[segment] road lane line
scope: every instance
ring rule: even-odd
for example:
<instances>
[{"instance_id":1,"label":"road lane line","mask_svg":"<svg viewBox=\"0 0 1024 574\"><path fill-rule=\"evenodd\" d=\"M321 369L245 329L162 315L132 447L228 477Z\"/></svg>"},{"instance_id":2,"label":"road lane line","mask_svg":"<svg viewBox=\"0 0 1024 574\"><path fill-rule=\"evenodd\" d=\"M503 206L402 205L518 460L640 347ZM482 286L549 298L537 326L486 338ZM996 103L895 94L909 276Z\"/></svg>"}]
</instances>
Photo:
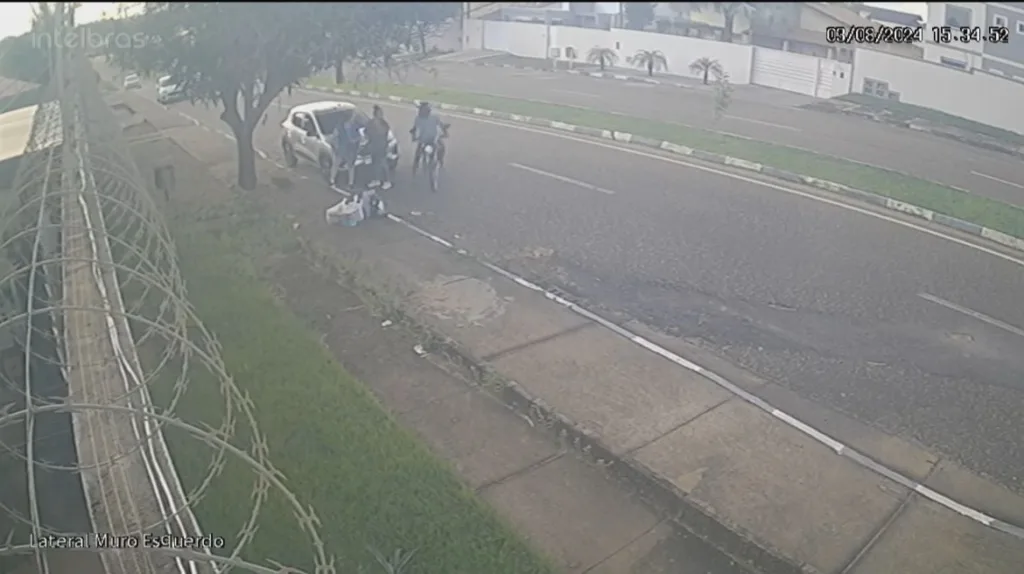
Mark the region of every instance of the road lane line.
<instances>
[{"instance_id":1,"label":"road lane line","mask_svg":"<svg viewBox=\"0 0 1024 574\"><path fill-rule=\"evenodd\" d=\"M1019 540L1024 540L1024 527L1003 521L946 496L899 472L875 461L866 455L797 418L775 407L763 399L747 391L720 375L669 350L595 313L512 272L476 257L463 248L456 247L450 242L396 215L389 213L387 218L432 241L469 258L473 261L525 288L541 294L551 301L561 305L638 346L666 359L676 365L701 376L742 400L780 420L785 424L866 470L887 478L951 510L985 526L1007 534Z\"/></svg>"},{"instance_id":2,"label":"road lane line","mask_svg":"<svg viewBox=\"0 0 1024 574\"><path fill-rule=\"evenodd\" d=\"M974 175L994 181L1006 185L1014 187L1021 189L1024 189L1024 185L1023 185L1005 180L989 175L980 172L974 171L969 172Z\"/></svg>"},{"instance_id":3,"label":"road lane line","mask_svg":"<svg viewBox=\"0 0 1024 574\"><path fill-rule=\"evenodd\" d=\"M505 128L533 133L612 150L710 173L782 192L885 221L906 228L918 231L1004 260L1024 268L1024 258L1018 258L975 242L965 240L943 232L838 200L773 183L663 155L648 152L620 144L616 145L597 140L580 137L513 123L484 118L462 113L445 111L446 115ZM411 104L385 101L355 96L348 96L350 100L366 101L408 110ZM296 91L321 97L327 96L324 92L300 88Z\"/></svg>"},{"instance_id":4,"label":"road lane line","mask_svg":"<svg viewBox=\"0 0 1024 574\"><path fill-rule=\"evenodd\" d=\"M865 469L910 487L923 496L953 511L979 523L1024 541L1024 528L992 517L974 508L960 503L880 463L777 408L717 374L588 310L513 273L475 257L465 249L427 231L396 215L389 213L387 218L461 255L469 257L487 268L528 289L541 293L547 298L597 323L607 329L687 370L699 374L748 403L779 419L784 423ZM714 173L791 193L854 211L928 233L1008 260L1024 267L1024 260L1018 260L990 249L905 222L859 208L796 190L693 164L628 148L536 129L459 114L450 114L463 118L504 127L537 133L634 154Z\"/></svg>"},{"instance_id":5,"label":"road lane line","mask_svg":"<svg viewBox=\"0 0 1024 574\"><path fill-rule=\"evenodd\" d=\"M544 171L539 169L516 163L509 163L510 166L519 169L550 178L583 188L603 193L609 195L615 195L614 191L603 188L564 176Z\"/></svg>"},{"instance_id":6,"label":"road lane line","mask_svg":"<svg viewBox=\"0 0 1024 574\"><path fill-rule=\"evenodd\" d=\"M743 121L787 130L798 132L803 131L800 129L795 127L764 121L741 117L737 116L725 115L725 118L739 121Z\"/></svg>"},{"instance_id":7,"label":"road lane line","mask_svg":"<svg viewBox=\"0 0 1024 574\"><path fill-rule=\"evenodd\" d=\"M922 292L917 295L923 299L974 318L1011 333L1024 338L1024 330L1015 326L994 318L982 313L943 299L937 296Z\"/></svg>"}]
</instances>

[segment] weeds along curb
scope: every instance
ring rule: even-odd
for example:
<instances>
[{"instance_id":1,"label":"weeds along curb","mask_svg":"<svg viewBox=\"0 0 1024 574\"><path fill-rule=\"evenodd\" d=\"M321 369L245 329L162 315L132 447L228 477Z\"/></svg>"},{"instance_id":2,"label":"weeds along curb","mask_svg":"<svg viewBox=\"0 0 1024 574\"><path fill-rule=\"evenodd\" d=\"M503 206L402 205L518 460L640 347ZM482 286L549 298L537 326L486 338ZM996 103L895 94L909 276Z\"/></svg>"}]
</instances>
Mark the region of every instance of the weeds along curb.
<instances>
[{"instance_id":1,"label":"weeds along curb","mask_svg":"<svg viewBox=\"0 0 1024 574\"><path fill-rule=\"evenodd\" d=\"M582 126L535 117L444 103L436 104L444 110L547 128L655 149L711 163L749 171L790 183L805 185L867 203L874 206L897 212L992 241L1006 247L1024 252L1024 239L922 207L819 178L799 174L759 163L725 155L696 149L666 141L648 138L630 133ZM415 105L419 100L364 91L326 88L306 85L305 90L341 94L363 98Z\"/></svg>"},{"instance_id":2,"label":"weeds along curb","mask_svg":"<svg viewBox=\"0 0 1024 574\"><path fill-rule=\"evenodd\" d=\"M343 259L320 248L316 244L303 241L302 246L308 258L323 271L329 270L339 284L357 294L379 318L388 319L412 332L421 343L425 352L437 355L470 375L465 382L496 397L507 407L535 427L542 427L562 443L580 453L591 463L611 473L614 478L628 485L659 513L669 518L686 530L710 542L737 560L757 565L758 569L773 574L795 574L807 571L806 566L794 564L781 556L779 551L764 548L752 541L747 533L724 524L708 510L689 500L683 492L639 462L613 454L601 439L532 394L515 381L505 378L490 365L478 359L457 341L439 332L422 321L402 302L409 300L397 291L372 279L373 271L361 264L357 258Z\"/></svg>"}]
</instances>

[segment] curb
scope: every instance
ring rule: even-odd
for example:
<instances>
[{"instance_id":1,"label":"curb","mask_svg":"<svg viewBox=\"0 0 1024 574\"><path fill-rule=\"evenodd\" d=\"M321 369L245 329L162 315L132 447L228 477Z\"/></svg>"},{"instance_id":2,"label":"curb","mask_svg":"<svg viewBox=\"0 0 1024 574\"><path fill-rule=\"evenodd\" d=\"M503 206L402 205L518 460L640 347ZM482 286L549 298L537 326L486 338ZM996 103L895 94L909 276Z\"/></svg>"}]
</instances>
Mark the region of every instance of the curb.
<instances>
[{"instance_id":1,"label":"curb","mask_svg":"<svg viewBox=\"0 0 1024 574\"><path fill-rule=\"evenodd\" d=\"M650 78L605 72L590 72L578 70L553 68L548 69L510 64L494 64L473 61L463 62L452 61L451 63L467 64L480 67L513 69L528 71L554 72L572 75L665 86L692 90L701 87L681 83L657 80ZM1010 149L1006 147L961 139L943 131L914 125L904 122L892 123L873 117L865 118L865 116L840 111L832 112L826 111L826 113L838 113L842 115L850 115L863 118L886 125L892 125L942 138L949 139L968 146L1009 155L1013 157L1024 159L1024 148L1018 149Z\"/></svg>"},{"instance_id":2,"label":"curb","mask_svg":"<svg viewBox=\"0 0 1024 574\"><path fill-rule=\"evenodd\" d=\"M745 529L727 523L718 518L714 510L693 501L667 479L640 462L627 456L616 455L597 435L531 393L518 383L497 372L492 365L476 357L456 340L423 322L404 305L397 305L389 311L429 337L423 346L426 352L437 354L455 362L471 374L470 385L492 395L535 428L555 438L581 455L590 464L598 466L615 479L635 489L638 498L651 505L654 512L679 527L707 541L733 559L768 574L822 574L810 565L785 557L782 552L770 546ZM459 250L460 254L502 277L507 277L469 253ZM357 288L373 290L372 286L364 285Z\"/></svg>"},{"instance_id":3,"label":"curb","mask_svg":"<svg viewBox=\"0 0 1024 574\"><path fill-rule=\"evenodd\" d=\"M651 148L699 160L754 172L790 183L805 185L861 201L879 207L914 217L992 241L1006 247L1024 252L1024 239L999 231L915 205L837 183L780 169L738 158L691 148L670 142L657 140L629 133L582 126L528 116L479 108L439 103L440 109L553 129ZM369 92L319 87L305 85L308 90L402 103L417 104L415 99Z\"/></svg>"},{"instance_id":4,"label":"curb","mask_svg":"<svg viewBox=\"0 0 1024 574\"><path fill-rule=\"evenodd\" d=\"M585 76L589 77L655 85L661 85L684 89L697 89L697 86L690 85L676 82L670 82L637 76L622 74L618 74L607 72L589 72L580 70L566 69L559 69L555 68L550 70L534 67L509 64L491 64L484 62L478 62L471 61L467 62L457 62L460 63L483 67L516 69L520 70L537 71L548 71L580 76Z\"/></svg>"},{"instance_id":5,"label":"curb","mask_svg":"<svg viewBox=\"0 0 1024 574\"><path fill-rule=\"evenodd\" d=\"M435 349L460 362L481 381L490 378L500 380L500 390L490 392L497 397L509 408L535 425L541 425L550 433L569 444L577 451L617 479L634 487L640 498L651 504L674 523L704 540L713 541L715 546L733 558L756 566L761 571L777 574L806 574L816 572L813 568L784 557L780 551L755 541L753 536L736 526L723 523L712 511L691 501L688 496L665 478L634 459L616 454L591 432L530 393L515 381L505 378L488 365L469 354L458 342L424 325L416 318L399 309L400 314L437 338Z\"/></svg>"}]
</instances>

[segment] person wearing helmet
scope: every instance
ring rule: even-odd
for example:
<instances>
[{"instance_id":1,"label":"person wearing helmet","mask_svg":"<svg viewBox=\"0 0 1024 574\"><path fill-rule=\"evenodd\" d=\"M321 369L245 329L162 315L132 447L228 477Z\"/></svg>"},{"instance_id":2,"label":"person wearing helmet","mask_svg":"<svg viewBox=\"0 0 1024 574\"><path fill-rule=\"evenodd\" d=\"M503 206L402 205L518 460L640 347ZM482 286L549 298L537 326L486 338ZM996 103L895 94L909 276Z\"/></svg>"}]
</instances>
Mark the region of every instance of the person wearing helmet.
<instances>
[{"instance_id":1,"label":"person wearing helmet","mask_svg":"<svg viewBox=\"0 0 1024 574\"><path fill-rule=\"evenodd\" d=\"M423 154L423 147L428 144L437 145L437 160L443 164L445 147L441 140L445 127L437 116L432 113L431 105L426 101L420 102L418 112L410 133L416 145L412 168L415 175Z\"/></svg>"}]
</instances>

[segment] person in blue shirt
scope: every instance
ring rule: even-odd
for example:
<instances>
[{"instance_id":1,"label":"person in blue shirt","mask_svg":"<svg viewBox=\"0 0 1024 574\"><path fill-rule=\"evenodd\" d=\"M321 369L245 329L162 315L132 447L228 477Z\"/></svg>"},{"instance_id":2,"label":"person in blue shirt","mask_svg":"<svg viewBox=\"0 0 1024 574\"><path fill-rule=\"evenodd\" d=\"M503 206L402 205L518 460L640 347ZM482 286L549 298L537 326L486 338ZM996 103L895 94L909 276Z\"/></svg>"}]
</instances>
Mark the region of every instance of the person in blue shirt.
<instances>
[{"instance_id":1,"label":"person in blue shirt","mask_svg":"<svg viewBox=\"0 0 1024 574\"><path fill-rule=\"evenodd\" d=\"M354 114L337 125L332 138L332 146L335 151L334 169L332 173L331 184L333 185L341 168L345 166L348 172L348 184L350 188L354 185L355 170L354 165L361 139L360 126Z\"/></svg>"},{"instance_id":2,"label":"person in blue shirt","mask_svg":"<svg viewBox=\"0 0 1024 574\"><path fill-rule=\"evenodd\" d=\"M423 147L428 144L437 145L437 158L439 163L443 164L444 160L445 146L441 136L446 135L447 127L437 116L432 114L431 105L427 102L421 102L412 128L410 132L416 145L412 169L415 175L423 154Z\"/></svg>"}]
</instances>

